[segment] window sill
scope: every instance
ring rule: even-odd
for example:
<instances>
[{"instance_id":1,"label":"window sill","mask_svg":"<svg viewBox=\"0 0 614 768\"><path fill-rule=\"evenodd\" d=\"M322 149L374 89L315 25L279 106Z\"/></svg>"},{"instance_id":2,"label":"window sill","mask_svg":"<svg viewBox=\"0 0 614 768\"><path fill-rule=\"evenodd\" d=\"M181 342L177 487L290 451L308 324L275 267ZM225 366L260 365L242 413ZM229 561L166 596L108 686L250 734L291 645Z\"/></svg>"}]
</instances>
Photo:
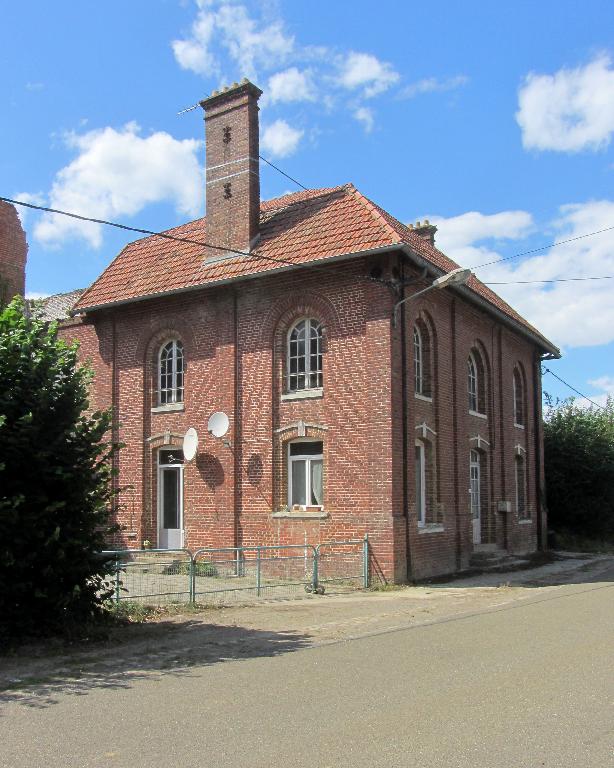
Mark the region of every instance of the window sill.
<instances>
[{"instance_id":1,"label":"window sill","mask_svg":"<svg viewBox=\"0 0 614 768\"><path fill-rule=\"evenodd\" d=\"M514 422L514 427L520 429L524 430L525 428L525 426L521 424L515 423Z\"/></svg>"},{"instance_id":2,"label":"window sill","mask_svg":"<svg viewBox=\"0 0 614 768\"><path fill-rule=\"evenodd\" d=\"M478 417L479 418L487 420L487 415L476 411L470 410L469 411L469 415Z\"/></svg>"},{"instance_id":3,"label":"window sill","mask_svg":"<svg viewBox=\"0 0 614 768\"><path fill-rule=\"evenodd\" d=\"M425 402L432 403L432 397L430 396L426 396L419 393L415 393L415 399L421 400Z\"/></svg>"},{"instance_id":4,"label":"window sill","mask_svg":"<svg viewBox=\"0 0 614 768\"><path fill-rule=\"evenodd\" d=\"M517 521L519 525L525 525L533 523L531 518L521 518Z\"/></svg>"},{"instance_id":5,"label":"window sill","mask_svg":"<svg viewBox=\"0 0 614 768\"><path fill-rule=\"evenodd\" d=\"M428 524L420 525L419 523L418 530L418 534L426 534L431 533L444 532L444 524Z\"/></svg>"},{"instance_id":6,"label":"window sill","mask_svg":"<svg viewBox=\"0 0 614 768\"><path fill-rule=\"evenodd\" d=\"M317 510L287 510L275 512L271 515L273 519L325 519L329 517L329 513L322 509Z\"/></svg>"},{"instance_id":7,"label":"window sill","mask_svg":"<svg viewBox=\"0 0 614 768\"><path fill-rule=\"evenodd\" d=\"M171 403L167 404L161 405L151 408L151 412L154 413L179 412L184 411L184 403Z\"/></svg>"},{"instance_id":8,"label":"window sill","mask_svg":"<svg viewBox=\"0 0 614 768\"><path fill-rule=\"evenodd\" d=\"M323 388L315 388L313 389L298 390L292 392L282 393L281 398L282 401L300 400L307 399L319 398L323 397Z\"/></svg>"}]
</instances>

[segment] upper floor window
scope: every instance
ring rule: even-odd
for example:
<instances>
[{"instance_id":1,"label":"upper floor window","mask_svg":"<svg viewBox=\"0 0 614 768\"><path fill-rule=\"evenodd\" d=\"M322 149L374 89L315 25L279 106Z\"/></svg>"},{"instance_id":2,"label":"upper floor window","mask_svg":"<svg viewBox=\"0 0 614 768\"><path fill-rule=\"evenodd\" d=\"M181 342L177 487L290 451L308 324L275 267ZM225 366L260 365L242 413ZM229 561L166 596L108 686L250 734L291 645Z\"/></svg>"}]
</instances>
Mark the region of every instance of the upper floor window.
<instances>
[{"instance_id":1,"label":"upper floor window","mask_svg":"<svg viewBox=\"0 0 614 768\"><path fill-rule=\"evenodd\" d=\"M184 402L184 367L185 363L183 345L179 340L174 339L166 343L161 347L159 355L158 377L159 405Z\"/></svg>"},{"instance_id":2,"label":"upper floor window","mask_svg":"<svg viewBox=\"0 0 614 768\"><path fill-rule=\"evenodd\" d=\"M467 362L467 379L468 407L471 412L485 414L485 380L483 363L477 351L470 352Z\"/></svg>"},{"instance_id":3,"label":"upper floor window","mask_svg":"<svg viewBox=\"0 0 614 768\"><path fill-rule=\"evenodd\" d=\"M414 374L415 394L426 397L431 397L431 379L430 340L428 331L424 323L418 321L414 327L413 335L414 357Z\"/></svg>"},{"instance_id":4,"label":"upper floor window","mask_svg":"<svg viewBox=\"0 0 614 768\"><path fill-rule=\"evenodd\" d=\"M513 373L513 392L514 422L516 426L524 426L525 422L524 401L524 392L523 379L520 370L516 366Z\"/></svg>"},{"instance_id":5,"label":"upper floor window","mask_svg":"<svg viewBox=\"0 0 614 768\"><path fill-rule=\"evenodd\" d=\"M322 369L322 326L316 319L301 319L291 329L288 336L288 358L287 362L288 380L288 391L294 391L321 388L323 384Z\"/></svg>"}]
</instances>

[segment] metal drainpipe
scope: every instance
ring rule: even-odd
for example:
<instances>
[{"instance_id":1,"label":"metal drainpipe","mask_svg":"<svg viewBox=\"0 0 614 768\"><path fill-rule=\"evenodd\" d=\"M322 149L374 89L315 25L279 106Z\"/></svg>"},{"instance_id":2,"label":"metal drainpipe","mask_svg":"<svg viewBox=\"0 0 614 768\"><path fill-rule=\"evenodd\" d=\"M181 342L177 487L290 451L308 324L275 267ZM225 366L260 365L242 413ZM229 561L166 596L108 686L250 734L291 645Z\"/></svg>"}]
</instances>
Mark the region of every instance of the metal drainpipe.
<instances>
[{"instance_id":1,"label":"metal drainpipe","mask_svg":"<svg viewBox=\"0 0 614 768\"><path fill-rule=\"evenodd\" d=\"M240 385L239 339L238 324L238 307L237 292L233 289L234 347L234 447L233 453L234 459L234 488L233 492L234 508L234 547L240 547L240 524L239 520L241 503L242 498L240 488L242 481L241 461L242 457L241 448L241 416Z\"/></svg>"},{"instance_id":2,"label":"metal drainpipe","mask_svg":"<svg viewBox=\"0 0 614 768\"><path fill-rule=\"evenodd\" d=\"M404 303L400 305L401 347L401 377L402 411L402 461L403 507L406 526L406 555L407 581L410 581L412 574L412 564L410 538L409 502L408 457L408 418L409 412L407 390L407 361L406 338L406 308ZM401 299L405 299L404 270L404 263L401 254L398 261L399 274L401 281Z\"/></svg>"},{"instance_id":3,"label":"metal drainpipe","mask_svg":"<svg viewBox=\"0 0 614 768\"><path fill-rule=\"evenodd\" d=\"M541 356L537 354L535 357L533 379L534 409L535 478L536 496L537 505L536 508L537 540L538 550L543 552L547 547L547 542L544 542L542 527L542 504L545 497L545 490L541 485L542 454L543 444L540 438L542 431L540 422L541 416L541 406L540 402L541 392Z\"/></svg>"}]
</instances>

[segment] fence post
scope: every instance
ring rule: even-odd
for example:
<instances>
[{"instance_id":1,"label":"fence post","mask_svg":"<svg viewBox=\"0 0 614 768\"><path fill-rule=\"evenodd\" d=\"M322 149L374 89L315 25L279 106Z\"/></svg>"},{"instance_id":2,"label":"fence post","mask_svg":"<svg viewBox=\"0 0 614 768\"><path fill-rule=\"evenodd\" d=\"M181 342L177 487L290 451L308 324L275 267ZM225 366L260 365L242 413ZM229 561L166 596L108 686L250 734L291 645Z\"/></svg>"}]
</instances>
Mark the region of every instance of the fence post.
<instances>
[{"instance_id":1,"label":"fence post","mask_svg":"<svg viewBox=\"0 0 614 768\"><path fill-rule=\"evenodd\" d=\"M366 589L369 585L369 549L368 534L365 534L363 544L363 587Z\"/></svg>"},{"instance_id":2,"label":"fence post","mask_svg":"<svg viewBox=\"0 0 614 768\"><path fill-rule=\"evenodd\" d=\"M318 588L319 570L319 544L315 546L314 551L313 571L312 578L312 592L315 594Z\"/></svg>"},{"instance_id":3,"label":"fence post","mask_svg":"<svg viewBox=\"0 0 614 768\"><path fill-rule=\"evenodd\" d=\"M189 583L189 600L190 604L195 604L196 601L195 596L195 575L196 571L195 562L195 555L190 553Z\"/></svg>"},{"instance_id":4,"label":"fence post","mask_svg":"<svg viewBox=\"0 0 614 768\"><path fill-rule=\"evenodd\" d=\"M120 561L119 554L116 558L116 565L115 588L115 595L116 603L119 604L120 600Z\"/></svg>"},{"instance_id":5,"label":"fence post","mask_svg":"<svg viewBox=\"0 0 614 768\"><path fill-rule=\"evenodd\" d=\"M257 559L256 580L257 596L260 596L261 588L261 556L260 547L257 547Z\"/></svg>"}]
</instances>

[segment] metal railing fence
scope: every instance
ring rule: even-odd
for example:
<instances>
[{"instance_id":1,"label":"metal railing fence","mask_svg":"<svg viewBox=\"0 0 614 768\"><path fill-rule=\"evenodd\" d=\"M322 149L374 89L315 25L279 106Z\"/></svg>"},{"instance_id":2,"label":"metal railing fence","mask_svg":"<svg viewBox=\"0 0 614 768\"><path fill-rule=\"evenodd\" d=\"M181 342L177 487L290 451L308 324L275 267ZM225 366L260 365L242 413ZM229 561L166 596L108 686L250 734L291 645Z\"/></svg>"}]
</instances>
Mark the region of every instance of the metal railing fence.
<instances>
[{"instance_id":1,"label":"metal railing fence","mask_svg":"<svg viewBox=\"0 0 614 768\"><path fill-rule=\"evenodd\" d=\"M110 562L109 578L114 584L113 600L117 603L126 600L154 603L175 602L226 604L312 593L323 594L326 589L344 590L369 587L369 545L366 535L364 539L325 542L318 545L278 545L213 548L162 550L130 550L104 551Z\"/></svg>"}]
</instances>

